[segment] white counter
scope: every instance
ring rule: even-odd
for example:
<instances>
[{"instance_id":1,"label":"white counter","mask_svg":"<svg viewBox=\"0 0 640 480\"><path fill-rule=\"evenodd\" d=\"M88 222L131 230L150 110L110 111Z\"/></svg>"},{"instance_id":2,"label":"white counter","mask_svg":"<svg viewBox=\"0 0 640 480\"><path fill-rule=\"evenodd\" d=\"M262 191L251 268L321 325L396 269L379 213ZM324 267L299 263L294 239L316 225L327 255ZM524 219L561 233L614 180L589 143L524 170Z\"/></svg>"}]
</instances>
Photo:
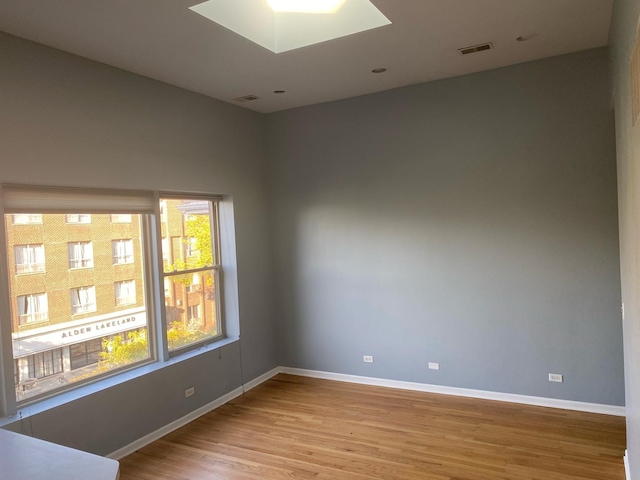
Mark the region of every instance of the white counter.
<instances>
[{"instance_id":1,"label":"white counter","mask_svg":"<svg viewBox=\"0 0 640 480\"><path fill-rule=\"evenodd\" d=\"M19 434L0 429L0 479L5 480L115 480L119 478L119 465L117 461Z\"/></svg>"}]
</instances>

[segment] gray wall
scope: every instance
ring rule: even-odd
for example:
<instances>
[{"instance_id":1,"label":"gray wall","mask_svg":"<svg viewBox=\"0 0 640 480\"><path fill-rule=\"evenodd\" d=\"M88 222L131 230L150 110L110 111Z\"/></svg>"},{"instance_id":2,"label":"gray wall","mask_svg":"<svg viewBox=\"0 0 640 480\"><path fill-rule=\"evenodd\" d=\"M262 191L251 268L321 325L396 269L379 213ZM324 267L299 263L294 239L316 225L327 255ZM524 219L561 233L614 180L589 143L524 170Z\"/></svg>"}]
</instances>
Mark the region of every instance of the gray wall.
<instances>
[{"instance_id":1,"label":"gray wall","mask_svg":"<svg viewBox=\"0 0 640 480\"><path fill-rule=\"evenodd\" d=\"M623 322L624 338L628 454L632 480L640 480L640 246L638 242L640 235L640 172L640 123L632 127L629 63L640 15L640 0L615 0L611 34L612 73L614 80L618 166L618 193L619 203L622 297L625 307L625 317Z\"/></svg>"},{"instance_id":2,"label":"gray wall","mask_svg":"<svg viewBox=\"0 0 640 480\"><path fill-rule=\"evenodd\" d=\"M278 315L282 352L281 363L288 366L408 381L623 406L624 393L616 191L615 138L606 49L596 50L270 115L268 140L276 227L274 239L278 286ZM548 383L548 373L564 374L563 384ZM440 371L427 370L428 361L440 362ZM364 354L375 356L374 364L362 363Z\"/></svg>"},{"instance_id":3,"label":"gray wall","mask_svg":"<svg viewBox=\"0 0 640 480\"><path fill-rule=\"evenodd\" d=\"M101 454L107 454L215 399L239 386L242 380L249 380L277 366L271 289L272 263L269 243L264 136L264 116L129 73L0 33L0 182L95 187L190 191L233 195L236 232L242 363L237 343L189 360L30 418L26 431L42 438ZM188 401L184 399L184 388L195 384L197 394ZM25 424L15 424L12 429L21 429Z\"/></svg>"}]
</instances>

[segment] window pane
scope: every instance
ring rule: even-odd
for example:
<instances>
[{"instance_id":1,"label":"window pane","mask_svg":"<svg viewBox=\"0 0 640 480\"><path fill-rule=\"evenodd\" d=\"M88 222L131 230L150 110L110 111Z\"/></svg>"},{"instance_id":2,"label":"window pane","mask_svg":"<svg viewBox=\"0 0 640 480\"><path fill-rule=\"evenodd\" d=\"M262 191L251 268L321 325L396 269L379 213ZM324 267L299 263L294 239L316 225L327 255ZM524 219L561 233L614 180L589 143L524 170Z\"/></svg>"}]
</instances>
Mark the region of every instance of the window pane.
<instances>
[{"instance_id":1,"label":"window pane","mask_svg":"<svg viewBox=\"0 0 640 480\"><path fill-rule=\"evenodd\" d=\"M191 200L167 199L162 201L164 206L164 216L166 220L162 222L162 246L165 272L171 272L185 270L189 270L214 266L216 248L212 241L212 228L217 220L213 216L213 206L211 201L203 200Z\"/></svg>"},{"instance_id":2,"label":"window pane","mask_svg":"<svg viewBox=\"0 0 640 480\"><path fill-rule=\"evenodd\" d=\"M217 213L216 204L210 200L169 198L161 200L162 220L161 224L164 279L164 293L167 328L167 341L170 352L206 342L221 335L220 321L218 311L218 280Z\"/></svg>"},{"instance_id":3,"label":"window pane","mask_svg":"<svg viewBox=\"0 0 640 480\"><path fill-rule=\"evenodd\" d=\"M91 242L74 242L68 244L69 269L79 268L89 268L93 267L93 250Z\"/></svg>"},{"instance_id":4,"label":"window pane","mask_svg":"<svg viewBox=\"0 0 640 480\"><path fill-rule=\"evenodd\" d=\"M42 214L15 214L11 215L12 219L12 224L17 225L38 224L42 224Z\"/></svg>"},{"instance_id":5,"label":"window pane","mask_svg":"<svg viewBox=\"0 0 640 480\"><path fill-rule=\"evenodd\" d=\"M112 246L113 264L127 264L134 263L134 254L133 241L130 239L120 239L112 241Z\"/></svg>"},{"instance_id":6,"label":"window pane","mask_svg":"<svg viewBox=\"0 0 640 480\"><path fill-rule=\"evenodd\" d=\"M112 213L111 218L112 223L131 223L132 219L132 218L131 214L113 214Z\"/></svg>"},{"instance_id":7,"label":"window pane","mask_svg":"<svg viewBox=\"0 0 640 480\"><path fill-rule=\"evenodd\" d=\"M165 286L165 302L167 325L167 338L170 351L214 338L221 334L218 321L216 298L216 276L213 268L195 273L170 275L166 277Z\"/></svg>"},{"instance_id":8,"label":"window pane","mask_svg":"<svg viewBox=\"0 0 640 480\"><path fill-rule=\"evenodd\" d=\"M46 293L40 293L38 294L33 294L18 296L17 299L19 323L21 325L32 323L43 322L48 321L48 301Z\"/></svg>"},{"instance_id":9,"label":"window pane","mask_svg":"<svg viewBox=\"0 0 640 480\"><path fill-rule=\"evenodd\" d=\"M44 245L18 245L14 247L15 269L15 273L22 274L41 273L45 271L45 256Z\"/></svg>"},{"instance_id":10,"label":"window pane","mask_svg":"<svg viewBox=\"0 0 640 480\"><path fill-rule=\"evenodd\" d=\"M134 304L136 300L135 280L129 280L127 281L117 282L114 284L115 296L115 300L116 306L120 306Z\"/></svg>"},{"instance_id":11,"label":"window pane","mask_svg":"<svg viewBox=\"0 0 640 480\"><path fill-rule=\"evenodd\" d=\"M131 224L113 228L110 213L85 215L46 214L28 216L41 222L29 227L15 221L16 215L5 215L9 269L12 273L9 284L12 305L12 337L17 401L22 402L100 375L112 372L151 357L147 337L148 324L145 291L142 215L131 214ZM44 251L47 255L46 275L23 275L44 270ZM68 223L84 223L80 228ZM117 238L125 232L130 238ZM114 263L127 263L115 268Z\"/></svg>"},{"instance_id":12,"label":"window pane","mask_svg":"<svg viewBox=\"0 0 640 480\"><path fill-rule=\"evenodd\" d=\"M91 215L87 214L69 214L67 215L66 216L66 223L70 223L71 224L75 223L80 224L90 224L91 222Z\"/></svg>"}]
</instances>

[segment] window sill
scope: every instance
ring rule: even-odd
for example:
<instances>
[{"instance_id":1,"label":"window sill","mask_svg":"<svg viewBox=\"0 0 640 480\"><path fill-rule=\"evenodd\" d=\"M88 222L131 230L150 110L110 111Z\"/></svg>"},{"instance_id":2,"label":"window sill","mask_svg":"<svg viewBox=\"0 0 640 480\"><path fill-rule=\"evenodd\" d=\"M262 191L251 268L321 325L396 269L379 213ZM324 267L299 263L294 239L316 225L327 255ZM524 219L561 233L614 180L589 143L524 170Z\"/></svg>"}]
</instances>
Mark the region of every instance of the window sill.
<instances>
[{"instance_id":1,"label":"window sill","mask_svg":"<svg viewBox=\"0 0 640 480\"><path fill-rule=\"evenodd\" d=\"M148 363L80 387L22 406L18 406L16 415L5 417L0 417L0 428L7 426L34 415L51 410L66 404L138 378L170 366L190 359L205 353L239 341L239 337L225 337L215 342L177 355L164 362L158 361Z\"/></svg>"}]
</instances>

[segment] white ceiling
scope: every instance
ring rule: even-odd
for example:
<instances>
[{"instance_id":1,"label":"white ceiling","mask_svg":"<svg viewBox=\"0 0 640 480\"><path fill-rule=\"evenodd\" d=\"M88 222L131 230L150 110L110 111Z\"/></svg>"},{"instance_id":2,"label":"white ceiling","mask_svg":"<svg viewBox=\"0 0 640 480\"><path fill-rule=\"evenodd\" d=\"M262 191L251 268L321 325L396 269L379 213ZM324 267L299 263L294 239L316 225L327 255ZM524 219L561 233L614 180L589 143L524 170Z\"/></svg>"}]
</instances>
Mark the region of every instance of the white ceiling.
<instances>
[{"instance_id":1,"label":"white ceiling","mask_svg":"<svg viewBox=\"0 0 640 480\"><path fill-rule=\"evenodd\" d=\"M607 45L613 0L371 0L393 23L387 26L280 54L276 54L200 16L187 8L204 0L1 0L0 5L0 27L2 31L232 103L234 98L250 94L261 98L241 105L246 108L265 113L361 95L442 78L450 77ZM464 56L456 49L491 41L495 49ZM389 70L381 74L370 73L378 66ZM515 41L518 36L531 37L528 41ZM274 90L285 90L286 94L273 94Z\"/></svg>"}]
</instances>

